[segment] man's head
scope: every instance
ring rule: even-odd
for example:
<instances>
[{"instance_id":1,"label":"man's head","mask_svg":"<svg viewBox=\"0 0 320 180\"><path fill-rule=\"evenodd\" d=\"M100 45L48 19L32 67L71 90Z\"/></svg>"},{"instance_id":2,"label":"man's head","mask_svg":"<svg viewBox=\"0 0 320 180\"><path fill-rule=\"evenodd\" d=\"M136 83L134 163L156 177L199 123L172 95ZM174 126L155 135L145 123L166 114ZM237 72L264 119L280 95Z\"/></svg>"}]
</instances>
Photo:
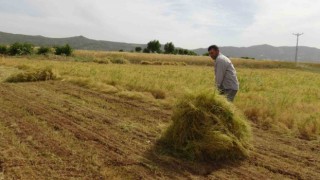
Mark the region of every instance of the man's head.
<instances>
[{"instance_id":1,"label":"man's head","mask_svg":"<svg viewBox=\"0 0 320 180\"><path fill-rule=\"evenodd\" d=\"M219 48L217 45L213 45L208 48L208 52L210 56L212 59L216 59L218 57L219 53L220 53Z\"/></svg>"}]
</instances>

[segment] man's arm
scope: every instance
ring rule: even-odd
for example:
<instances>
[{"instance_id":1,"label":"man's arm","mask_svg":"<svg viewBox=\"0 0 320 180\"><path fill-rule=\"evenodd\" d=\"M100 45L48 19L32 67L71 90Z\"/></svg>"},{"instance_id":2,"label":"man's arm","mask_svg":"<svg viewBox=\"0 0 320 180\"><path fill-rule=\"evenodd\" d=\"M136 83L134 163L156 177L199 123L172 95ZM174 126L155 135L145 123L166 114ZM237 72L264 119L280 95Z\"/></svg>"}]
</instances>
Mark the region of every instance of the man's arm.
<instances>
[{"instance_id":1,"label":"man's arm","mask_svg":"<svg viewBox=\"0 0 320 180\"><path fill-rule=\"evenodd\" d=\"M222 90L222 84L225 74L226 70L226 66L224 61L220 59L221 60L217 59L215 65L216 66L215 69L215 77L216 85L219 90Z\"/></svg>"}]
</instances>

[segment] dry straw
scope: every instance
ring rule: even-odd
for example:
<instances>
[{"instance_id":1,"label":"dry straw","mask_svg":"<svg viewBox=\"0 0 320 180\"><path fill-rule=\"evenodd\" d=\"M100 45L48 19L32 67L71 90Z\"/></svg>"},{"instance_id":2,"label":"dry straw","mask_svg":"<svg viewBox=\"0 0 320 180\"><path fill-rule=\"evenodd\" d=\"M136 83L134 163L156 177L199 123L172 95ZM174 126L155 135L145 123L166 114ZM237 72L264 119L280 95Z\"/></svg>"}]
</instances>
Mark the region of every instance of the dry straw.
<instances>
[{"instance_id":1,"label":"dry straw","mask_svg":"<svg viewBox=\"0 0 320 180\"><path fill-rule=\"evenodd\" d=\"M53 73L51 68L47 67L46 68L38 69L27 69L27 71L12 75L6 79L6 82L14 83L21 82L28 82L43 81L52 80L56 79L56 75Z\"/></svg>"},{"instance_id":2,"label":"dry straw","mask_svg":"<svg viewBox=\"0 0 320 180\"><path fill-rule=\"evenodd\" d=\"M172 118L173 121L171 125L161 138L160 142L166 150L174 155L192 160L209 161L242 159L248 156L250 146L251 132L250 126L244 116L230 103L225 100L225 98L218 95L213 91L203 91L198 93L189 93L180 99L178 103L176 104Z\"/></svg>"}]
</instances>

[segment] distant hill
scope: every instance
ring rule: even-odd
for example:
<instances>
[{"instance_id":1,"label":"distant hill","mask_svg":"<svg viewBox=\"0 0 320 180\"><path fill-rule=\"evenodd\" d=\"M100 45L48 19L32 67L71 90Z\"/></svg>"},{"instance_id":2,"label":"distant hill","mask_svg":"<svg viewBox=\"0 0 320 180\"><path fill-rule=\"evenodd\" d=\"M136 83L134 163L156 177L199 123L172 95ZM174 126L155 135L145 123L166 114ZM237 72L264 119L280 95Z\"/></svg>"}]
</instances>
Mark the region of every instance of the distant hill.
<instances>
[{"instance_id":1,"label":"distant hill","mask_svg":"<svg viewBox=\"0 0 320 180\"><path fill-rule=\"evenodd\" d=\"M134 50L134 48L138 46L143 48L147 45L143 44L126 43L107 41L93 40L82 36L78 36L66 38L51 38L40 36L35 36L15 34L0 32L0 44L11 44L15 42L26 42L31 43L38 46L43 45L48 45L52 46L57 45L63 45L67 43L71 45L74 49L90 50L117 51L121 49L127 51ZM221 47L222 53L230 57L251 57L257 59L284 60L287 61L294 61L295 47L290 47L284 46L280 47L276 47L268 45L256 45L258 46L244 47L230 47L232 46ZM320 49L304 46L299 47L299 61L309 62L320 62ZM193 49L197 54L201 55L207 52L207 48Z\"/></svg>"},{"instance_id":2,"label":"distant hill","mask_svg":"<svg viewBox=\"0 0 320 180\"><path fill-rule=\"evenodd\" d=\"M76 49L89 50L94 50L117 51L121 49L127 51L134 50L134 48L138 46L143 47L147 46L146 45L138 44L133 44L116 42L106 41L93 40L82 36L71 37L67 38L51 38L40 36L34 36L26 35L14 34L2 32L0 32L0 44L11 44L17 42L26 42L31 43L38 46L45 45L51 45L49 46L58 45L63 45L67 43L71 45L72 47Z\"/></svg>"},{"instance_id":3,"label":"distant hill","mask_svg":"<svg viewBox=\"0 0 320 180\"><path fill-rule=\"evenodd\" d=\"M230 57L251 57L257 59L283 60L288 61L294 61L295 55L295 47L281 46L283 47L276 47L268 45L255 45L257 46L245 47L232 47L228 46L220 48L222 53ZM320 62L320 49L310 47L302 46L300 47L299 48L299 61L310 62ZM194 50L195 52L199 54L203 54L207 52L207 48L201 48L203 49L198 49Z\"/></svg>"}]
</instances>

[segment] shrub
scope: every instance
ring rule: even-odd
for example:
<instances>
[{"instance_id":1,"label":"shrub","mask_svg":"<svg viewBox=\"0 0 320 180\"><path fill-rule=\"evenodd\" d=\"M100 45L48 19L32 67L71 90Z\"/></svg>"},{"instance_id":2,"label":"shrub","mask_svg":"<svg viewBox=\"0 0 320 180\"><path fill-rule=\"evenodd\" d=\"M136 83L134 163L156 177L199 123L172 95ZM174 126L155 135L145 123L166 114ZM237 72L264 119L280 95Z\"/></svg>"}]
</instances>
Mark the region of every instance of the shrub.
<instances>
[{"instance_id":1,"label":"shrub","mask_svg":"<svg viewBox=\"0 0 320 180\"><path fill-rule=\"evenodd\" d=\"M37 50L37 54L40 55L46 55L50 53L51 51L52 50L48 47L41 47Z\"/></svg>"},{"instance_id":2,"label":"shrub","mask_svg":"<svg viewBox=\"0 0 320 180\"><path fill-rule=\"evenodd\" d=\"M52 71L52 69L50 68L44 68L42 69L38 69L28 70L28 71L12 75L6 79L6 82L14 83L21 82L28 82L43 81L52 80L56 79L56 77Z\"/></svg>"},{"instance_id":3,"label":"shrub","mask_svg":"<svg viewBox=\"0 0 320 180\"><path fill-rule=\"evenodd\" d=\"M142 50L142 48L140 47L136 47L135 50L137 52L141 52Z\"/></svg>"},{"instance_id":4,"label":"shrub","mask_svg":"<svg viewBox=\"0 0 320 180\"><path fill-rule=\"evenodd\" d=\"M32 54L33 50L33 45L28 43L15 43L11 45L8 51L9 55L13 55L11 56L18 55L27 55Z\"/></svg>"},{"instance_id":5,"label":"shrub","mask_svg":"<svg viewBox=\"0 0 320 180\"><path fill-rule=\"evenodd\" d=\"M143 51L143 53L150 53L150 50L148 48L144 48Z\"/></svg>"},{"instance_id":6,"label":"shrub","mask_svg":"<svg viewBox=\"0 0 320 180\"><path fill-rule=\"evenodd\" d=\"M123 58L115 58L111 60L112 63L117 64L129 64L130 63L127 59Z\"/></svg>"},{"instance_id":7,"label":"shrub","mask_svg":"<svg viewBox=\"0 0 320 180\"><path fill-rule=\"evenodd\" d=\"M0 45L0 54L4 55L7 54L7 50L8 52L7 46L4 46Z\"/></svg>"},{"instance_id":8,"label":"shrub","mask_svg":"<svg viewBox=\"0 0 320 180\"><path fill-rule=\"evenodd\" d=\"M163 135L159 141L168 152L176 156L186 158L190 160L210 161L223 160L233 160L246 158L249 152L251 135L251 130L249 125L242 113L239 113L231 103L227 102L225 98L215 93L215 92L204 91L199 93L193 94L190 93L181 98L174 108L174 112L172 118L173 121L171 125Z\"/></svg>"},{"instance_id":9,"label":"shrub","mask_svg":"<svg viewBox=\"0 0 320 180\"><path fill-rule=\"evenodd\" d=\"M58 46L54 47L55 49L55 54L58 55L62 55L71 56L73 52L73 49L67 44L64 46Z\"/></svg>"}]
</instances>

